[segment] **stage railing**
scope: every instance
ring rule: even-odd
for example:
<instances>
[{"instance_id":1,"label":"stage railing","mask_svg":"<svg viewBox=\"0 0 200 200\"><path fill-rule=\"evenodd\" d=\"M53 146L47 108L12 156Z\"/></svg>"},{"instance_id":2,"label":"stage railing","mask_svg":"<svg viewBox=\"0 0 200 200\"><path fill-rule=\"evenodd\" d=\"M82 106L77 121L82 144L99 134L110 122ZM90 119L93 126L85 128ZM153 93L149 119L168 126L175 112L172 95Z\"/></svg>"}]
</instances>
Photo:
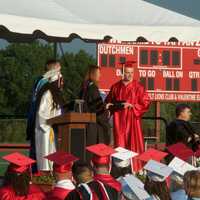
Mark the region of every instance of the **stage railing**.
<instances>
[{"instance_id":1,"label":"stage railing","mask_svg":"<svg viewBox=\"0 0 200 200\"><path fill-rule=\"evenodd\" d=\"M3 144L1 140L0 141L0 153L1 151L12 150L22 150L29 149L29 144L27 143L26 142L24 138L24 142L23 143L19 143L13 142L15 143L11 143L8 141L3 141ZM26 115L6 115L2 114L4 115L0 115L0 132L3 131L1 132L5 131L1 129L1 124L4 123L8 122L9 120L21 122L24 124L26 124ZM162 121L165 127L164 130L165 131L167 125L167 121L165 118L161 117L156 117L146 116L148 117L143 117L143 122L147 121L152 122L151 126L152 128L153 126L155 121L158 120ZM155 130L153 130L153 128L150 129L151 135L152 136L149 136L145 135L145 139L148 140L156 140ZM22 131L25 138L25 136L25 126L21 128L23 129ZM12 139L14 139L13 137Z\"/></svg>"},{"instance_id":2,"label":"stage railing","mask_svg":"<svg viewBox=\"0 0 200 200\"><path fill-rule=\"evenodd\" d=\"M8 152L19 151L20 151L28 155L28 151L30 147L29 143L25 141L26 123L26 115L0 115L0 134L4 132L3 128L7 128L6 126L8 125L12 126L13 124L12 125L13 121L15 126L17 127L12 127L8 130L11 132L14 131L16 136L16 130L14 130L14 129L19 126L15 124L17 123L21 123L19 133L24 138L23 141L25 142L18 143L14 142L12 143L8 140L4 141L0 140L0 157L3 155L7 154ZM161 117L156 117L146 116L148 117L143 117L143 123L148 125L150 124L151 125L150 132L155 135L154 131L153 126L154 125L156 120L162 121L164 125L164 132L165 130L167 125L167 121L165 118ZM156 143L156 135L150 137L146 136L145 137L146 142L148 140L148 146L154 147L159 149L163 149L165 144L161 143ZM0 176L3 175L7 166L7 163L0 159ZM12 141L15 141L15 136L12 137L12 132L11 135ZM153 142L149 142L150 140L155 141ZM148 126L147 129L149 129ZM1 136L0 139L2 139Z\"/></svg>"},{"instance_id":3,"label":"stage railing","mask_svg":"<svg viewBox=\"0 0 200 200\"><path fill-rule=\"evenodd\" d=\"M144 126L143 125L144 138L147 140L155 140L157 142L161 142L160 139L162 134L162 138L165 138L166 132L166 128L168 123L166 119L162 117L152 117L148 116L146 117L142 117L142 119ZM163 123L160 123L160 130L156 130L155 125L156 121L159 121ZM146 123L144 122L147 120L152 122L154 122L149 125L148 123L146 126L145 125ZM146 132L145 127L147 128L150 129L150 135L148 135L147 130ZM164 142L163 140L162 142Z\"/></svg>"},{"instance_id":4,"label":"stage railing","mask_svg":"<svg viewBox=\"0 0 200 200\"><path fill-rule=\"evenodd\" d=\"M155 121L158 120L162 122L163 122L163 126L162 131L163 138L165 138L166 130L167 125L168 123L166 119L162 117L157 117L147 116L142 118L144 123L146 124L146 121L152 122L151 124L151 128L147 127L149 126L146 127L150 129L150 137L146 132L145 139L145 140L152 141L159 143L164 143L164 141L157 141L157 136L156 136L154 128ZM28 143L26 143L25 139L23 143L11 143L8 141L3 141L3 144L0 139L0 152L9 151L15 151L17 150L21 151L28 150L30 147ZM2 114L4 115L0 115L0 124L3 120L5 122L9 120L18 121L24 122L26 125L26 115L6 115ZM200 122L192 122L192 124L200 130ZM1 123L0 125L0 132L3 131L1 128ZM25 136L25 125L23 131ZM148 142L148 146L150 144L153 144ZM144 127L143 127L144 129L146 128ZM159 137L160 139L160 136Z\"/></svg>"}]
</instances>

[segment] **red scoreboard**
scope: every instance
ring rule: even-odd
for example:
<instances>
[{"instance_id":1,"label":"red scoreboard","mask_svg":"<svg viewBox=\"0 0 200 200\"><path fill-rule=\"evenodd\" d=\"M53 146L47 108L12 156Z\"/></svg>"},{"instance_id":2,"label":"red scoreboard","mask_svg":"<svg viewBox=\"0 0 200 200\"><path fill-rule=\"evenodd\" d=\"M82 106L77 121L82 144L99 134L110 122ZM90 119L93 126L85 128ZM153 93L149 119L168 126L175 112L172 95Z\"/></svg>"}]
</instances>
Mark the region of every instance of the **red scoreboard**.
<instances>
[{"instance_id":1,"label":"red scoreboard","mask_svg":"<svg viewBox=\"0 0 200 200\"><path fill-rule=\"evenodd\" d=\"M121 62L130 61L136 61L134 72L134 78L142 83L150 95L151 100L156 101L200 101L200 42L160 42L162 43L150 42L139 43L133 42L127 42L111 41L107 43L97 43L98 64L101 68L101 74L100 87L102 91L107 92L109 91L110 86L121 78Z\"/></svg>"}]
</instances>

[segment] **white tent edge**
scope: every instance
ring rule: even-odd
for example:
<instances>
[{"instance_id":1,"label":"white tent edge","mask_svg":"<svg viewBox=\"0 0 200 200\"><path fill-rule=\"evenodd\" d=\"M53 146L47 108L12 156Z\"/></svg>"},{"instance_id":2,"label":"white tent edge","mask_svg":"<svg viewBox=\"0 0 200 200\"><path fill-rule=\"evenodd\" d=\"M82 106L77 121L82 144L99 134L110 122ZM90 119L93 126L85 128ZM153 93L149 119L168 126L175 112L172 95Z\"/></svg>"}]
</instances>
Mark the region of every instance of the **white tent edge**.
<instances>
[{"instance_id":1,"label":"white tent edge","mask_svg":"<svg viewBox=\"0 0 200 200\"><path fill-rule=\"evenodd\" d=\"M36 37L35 32L43 33L43 39L48 40L54 41L61 40L66 41L70 39L72 35L79 37L84 40L103 40L105 36L109 36L115 39L123 41L134 41L140 36L144 37L149 41L153 41L158 42L167 41L171 38L174 37L183 42L190 41L200 41L200 27L196 26L150 26L116 25L110 25L100 24L96 25L90 24L75 24L57 21L51 20L45 20L33 18L28 18L10 15L0 15L1 20L5 18L7 22L6 27L2 28L0 32L0 37L5 36L5 31L10 32L9 37L11 37L10 40L15 40L17 34L23 34L29 36L26 38L32 39L37 37L40 38L40 35ZM23 25L26 24L26 26Z\"/></svg>"}]
</instances>

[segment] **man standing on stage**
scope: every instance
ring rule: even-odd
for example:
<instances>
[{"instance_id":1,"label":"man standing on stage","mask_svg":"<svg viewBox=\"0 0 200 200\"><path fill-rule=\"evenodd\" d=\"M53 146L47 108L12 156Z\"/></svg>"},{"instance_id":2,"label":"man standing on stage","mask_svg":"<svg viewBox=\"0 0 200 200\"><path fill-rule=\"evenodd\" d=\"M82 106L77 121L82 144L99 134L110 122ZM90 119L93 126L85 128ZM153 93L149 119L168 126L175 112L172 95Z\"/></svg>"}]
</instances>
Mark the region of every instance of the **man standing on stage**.
<instances>
[{"instance_id":1,"label":"man standing on stage","mask_svg":"<svg viewBox=\"0 0 200 200\"><path fill-rule=\"evenodd\" d=\"M196 132L192 126L189 121L190 121L192 115L191 108L189 105L185 104L178 104L176 107L176 119L171 122L170 123L167 127L166 132L166 145L169 146L175 144L179 142L186 144L187 146L191 148L195 151L199 148L200 140L198 133L196 133Z\"/></svg>"},{"instance_id":2,"label":"man standing on stage","mask_svg":"<svg viewBox=\"0 0 200 200\"><path fill-rule=\"evenodd\" d=\"M106 99L107 107L113 107L114 114L113 118L114 126L114 141L115 147L121 146L135 152L140 153L144 152L144 140L141 125L141 118L144 113L147 112L150 104L150 99L143 86L135 80L133 80L134 73L133 62L125 62L123 70L123 78L112 86L110 91ZM137 171L141 166L140 162L133 162L133 169Z\"/></svg>"},{"instance_id":3,"label":"man standing on stage","mask_svg":"<svg viewBox=\"0 0 200 200\"><path fill-rule=\"evenodd\" d=\"M34 83L32 90L32 93L30 105L28 113L27 124L26 135L27 133L27 140L30 141L30 147L31 145L30 152L30 157L35 160L36 160L35 138L35 128L36 110L36 106L37 96L40 91L40 90L48 81L49 76L51 76L52 72L52 70L56 70L60 71L61 69L61 67L60 62L54 59L50 59L46 62L45 69L45 74L42 74L44 75L38 77ZM37 165L33 163L32 168L33 173L37 172Z\"/></svg>"},{"instance_id":4,"label":"man standing on stage","mask_svg":"<svg viewBox=\"0 0 200 200\"><path fill-rule=\"evenodd\" d=\"M27 140L31 140L34 134L34 128L35 118L36 100L38 92L39 92L43 85L47 83L48 81L48 72L49 72L54 69L59 71L61 70L61 66L59 62L58 61L54 59L51 59L47 61L45 67L45 74L41 76L38 77L34 83L32 90L32 93L30 107L28 112L27 127L26 134L27 132ZM31 158L35 159L37 158L33 157Z\"/></svg>"}]
</instances>

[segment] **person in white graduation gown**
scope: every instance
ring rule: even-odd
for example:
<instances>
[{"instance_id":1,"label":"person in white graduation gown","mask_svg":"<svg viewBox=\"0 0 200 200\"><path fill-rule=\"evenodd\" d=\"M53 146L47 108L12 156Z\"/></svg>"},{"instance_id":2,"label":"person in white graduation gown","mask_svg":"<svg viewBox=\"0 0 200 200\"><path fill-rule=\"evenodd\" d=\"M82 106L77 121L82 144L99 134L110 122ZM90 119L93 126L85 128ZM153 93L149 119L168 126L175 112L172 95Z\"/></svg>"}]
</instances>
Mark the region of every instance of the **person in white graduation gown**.
<instances>
[{"instance_id":1,"label":"person in white graduation gown","mask_svg":"<svg viewBox=\"0 0 200 200\"><path fill-rule=\"evenodd\" d=\"M48 171L52 170L52 162L51 162L44 158L44 156L46 156L56 151L55 141L55 137L53 129L50 125L47 124L47 120L51 118L55 117L61 114L61 107L63 103L62 100L60 92L63 82L61 72L58 70L53 70L49 72L48 73L48 79L49 77L48 83L47 83L41 88L39 93L37 97L37 110L36 114L35 131L35 137L36 153L37 167L39 171Z\"/></svg>"}]
</instances>

